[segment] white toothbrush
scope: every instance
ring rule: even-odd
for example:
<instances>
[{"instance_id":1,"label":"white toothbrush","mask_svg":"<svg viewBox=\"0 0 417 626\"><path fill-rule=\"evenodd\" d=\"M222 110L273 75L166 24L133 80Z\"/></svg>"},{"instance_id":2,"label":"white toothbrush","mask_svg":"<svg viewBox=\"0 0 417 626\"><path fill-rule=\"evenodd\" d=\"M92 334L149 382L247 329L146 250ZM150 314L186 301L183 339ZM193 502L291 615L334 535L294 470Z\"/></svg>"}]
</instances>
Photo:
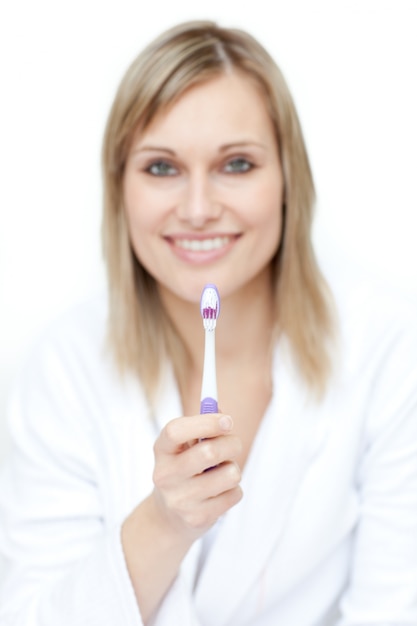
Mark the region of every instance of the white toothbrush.
<instances>
[{"instance_id":1,"label":"white toothbrush","mask_svg":"<svg viewBox=\"0 0 417 626\"><path fill-rule=\"evenodd\" d=\"M220 299L217 287L213 284L207 284L203 290L200 303L200 309L203 320L203 324L205 332L205 346L200 409L200 413L218 413L217 392L216 363L215 354L215 331L217 319L220 311Z\"/></svg>"}]
</instances>

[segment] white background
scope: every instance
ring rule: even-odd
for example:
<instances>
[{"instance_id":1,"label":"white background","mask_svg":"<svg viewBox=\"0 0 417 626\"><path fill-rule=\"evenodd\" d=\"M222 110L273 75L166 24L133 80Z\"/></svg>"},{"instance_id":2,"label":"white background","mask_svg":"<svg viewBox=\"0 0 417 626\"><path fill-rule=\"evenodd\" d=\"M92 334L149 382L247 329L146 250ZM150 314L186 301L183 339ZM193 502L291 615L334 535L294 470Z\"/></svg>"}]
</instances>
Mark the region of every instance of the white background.
<instances>
[{"instance_id":1,"label":"white background","mask_svg":"<svg viewBox=\"0 0 417 626\"><path fill-rule=\"evenodd\" d=\"M292 89L303 125L318 190L318 209L315 235L318 246L339 248L351 262L359 263L417 302L417 248L415 241L417 202L417 0L285 0L211 0L208 4L186 0L75 0L65 3L54 0L2 1L0 14L0 461L6 452L5 407L10 385L34 338L50 320L103 282L99 236L101 205L100 176L100 146L105 119L121 74L142 46L162 30L180 21L197 18L215 19L222 25L243 27L257 36L278 61Z\"/></svg>"}]
</instances>

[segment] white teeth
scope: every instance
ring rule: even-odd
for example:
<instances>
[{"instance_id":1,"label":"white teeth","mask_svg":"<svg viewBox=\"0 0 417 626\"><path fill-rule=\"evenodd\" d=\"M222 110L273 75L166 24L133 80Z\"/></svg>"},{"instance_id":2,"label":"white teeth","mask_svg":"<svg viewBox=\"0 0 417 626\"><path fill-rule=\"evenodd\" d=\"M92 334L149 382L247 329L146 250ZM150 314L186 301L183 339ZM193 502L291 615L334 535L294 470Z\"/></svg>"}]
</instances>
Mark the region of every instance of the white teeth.
<instances>
[{"instance_id":1,"label":"white teeth","mask_svg":"<svg viewBox=\"0 0 417 626\"><path fill-rule=\"evenodd\" d=\"M204 251L209 251L213 250L218 249L226 245L230 241L230 237L214 237L216 238L199 240L195 239L179 239L175 240L175 245L184 249L193 251L197 252Z\"/></svg>"}]
</instances>

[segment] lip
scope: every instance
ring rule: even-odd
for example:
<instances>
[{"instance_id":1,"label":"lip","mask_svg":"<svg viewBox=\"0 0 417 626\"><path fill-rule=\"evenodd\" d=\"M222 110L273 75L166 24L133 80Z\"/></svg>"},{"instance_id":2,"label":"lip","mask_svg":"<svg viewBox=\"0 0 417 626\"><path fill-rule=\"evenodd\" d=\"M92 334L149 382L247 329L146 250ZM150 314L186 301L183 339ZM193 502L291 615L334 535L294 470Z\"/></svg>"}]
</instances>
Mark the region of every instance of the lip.
<instances>
[{"instance_id":1,"label":"lip","mask_svg":"<svg viewBox=\"0 0 417 626\"><path fill-rule=\"evenodd\" d=\"M169 245L173 254L182 261L195 264L203 264L213 262L227 255L234 246L241 235L233 233L189 234L180 234L164 236L165 240Z\"/></svg>"}]
</instances>

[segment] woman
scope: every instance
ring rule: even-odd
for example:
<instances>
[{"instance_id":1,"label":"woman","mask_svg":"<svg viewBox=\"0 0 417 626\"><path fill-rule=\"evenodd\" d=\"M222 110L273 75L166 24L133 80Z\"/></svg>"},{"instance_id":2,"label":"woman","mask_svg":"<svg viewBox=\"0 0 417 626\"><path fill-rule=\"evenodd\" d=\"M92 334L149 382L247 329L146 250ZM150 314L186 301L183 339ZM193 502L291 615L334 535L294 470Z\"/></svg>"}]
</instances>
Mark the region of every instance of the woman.
<instances>
[{"instance_id":1,"label":"woman","mask_svg":"<svg viewBox=\"0 0 417 626\"><path fill-rule=\"evenodd\" d=\"M330 276L333 298L317 265L310 241L314 188L296 111L281 74L265 50L246 33L199 22L181 25L163 34L140 54L123 79L109 117L103 148L104 194L103 240L109 280L108 306L97 300L63 318L45 337L22 376L11 403L11 429L15 448L2 479L0 547L10 569L3 587L0 622L9 625L229 625L292 626L417 623L417 340L405 312L380 298L370 306L369 293L357 282ZM215 282L222 298L216 333L220 413L199 415L204 339L199 303L203 286Z\"/></svg>"}]
</instances>

